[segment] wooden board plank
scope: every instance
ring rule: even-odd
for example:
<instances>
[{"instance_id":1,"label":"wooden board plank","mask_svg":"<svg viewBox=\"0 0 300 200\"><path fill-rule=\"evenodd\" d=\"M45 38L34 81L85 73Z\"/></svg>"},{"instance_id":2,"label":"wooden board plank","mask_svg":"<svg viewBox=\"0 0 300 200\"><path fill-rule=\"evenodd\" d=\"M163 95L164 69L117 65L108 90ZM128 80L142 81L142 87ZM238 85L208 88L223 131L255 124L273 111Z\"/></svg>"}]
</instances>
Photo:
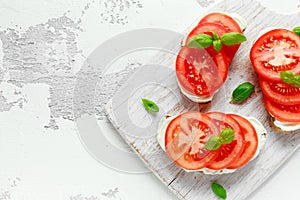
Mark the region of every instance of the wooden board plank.
<instances>
[{"instance_id":1,"label":"wooden board plank","mask_svg":"<svg viewBox=\"0 0 300 200\"><path fill-rule=\"evenodd\" d=\"M132 147L151 170L163 181L166 186L176 194L179 198L187 200L206 199L217 199L209 189L211 180L217 180L228 188L229 199L244 199L256 189L299 147L300 141L300 130L291 134L273 132L269 125L269 117L264 107L261 90L258 86L258 81L249 59L249 50L259 31L267 27L283 27L289 29L297 25L300 14L288 15L282 15L268 10L255 1L247 0L243 1L227 0L210 9L216 11L234 12L239 14L248 20L248 26L245 32L248 41L242 45L233 62L230 67L229 75L226 82L220 91L216 95L211 103L203 105L199 107L182 96L178 88L173 67L176 55L172 54L162 53L155 58L161 60L161 65L148 65L144 66L132 75L130 79L121 87L112 100L108 110L109 117L112 122L126 142ZM157 128L160 118L168 114L178 114L184 111L201 109L202 112L211 111L233 112L255 117L263 123L269 133L267 141L259 157L248 165L232 174L210 176L195 172L193 173L188 173L182 170L173 163L160 148L156 140L156 136ZM245 81L249 81L256 84L255 93L245 103L235 105L229 104L231 92L236 86ZM142 108L140 100L141 97L146 97L155 101L160 105L161 111L155 115L150 115ZM178 52L180 47L179 43L173 47L173 52Z\"/></svg>"}]
</instances>

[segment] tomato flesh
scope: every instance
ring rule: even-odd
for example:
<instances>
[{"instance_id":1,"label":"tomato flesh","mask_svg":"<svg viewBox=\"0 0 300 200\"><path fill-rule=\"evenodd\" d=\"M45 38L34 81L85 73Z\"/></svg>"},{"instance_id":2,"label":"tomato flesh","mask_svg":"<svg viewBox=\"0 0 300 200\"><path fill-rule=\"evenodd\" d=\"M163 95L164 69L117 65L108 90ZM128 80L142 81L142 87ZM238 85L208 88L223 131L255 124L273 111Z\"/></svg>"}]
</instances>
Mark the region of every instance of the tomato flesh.
<instances>
[{"instance_id":1,"label":"tomato flesh","mask_svg":"<svg viewBox=\"0 0 300 200\"><path fill-rule=\"evenodd\" d=\"M239 124L241 128L243 136L244 136L244 142L243 140L244 146L243 151L239 158L233 163L231 163L228 167L227 165L227 169L236 169L242 167L248 163L254 156L257 150L258 146L258 137L255 129L251 123L248 120L241 116L234 114L229 114L229 116L236 120Z\"/></svg>"},{"instance_id":2,"label":"tomato flesh","mask_svg":"<svg viewBox=\"0 0 300 200\"><path fill-rule=\"evenodd\" d=\"M230 116L222 113L216 112L207 113L207 115L212 119L212 123L216 124L216 125L219 129L219 134L226 128L230 128L234 130L235 134L234 140L229 144L222 144L220 148L216 151L218 155L216 159L206 167L209 169L216 170L221 170L226 168L231 165L240 157L243 152L244 146L243 142L244 138L242 134L241 129L237 121Z\"/></svg>"},{"instance_id":3,"label":"tomato flesh","mask_svg":"<svg viewBox=\"0 0 300 200\"><path fill-rule=\"evenodd\" d=\"M260 85L264 95L269 99L270 99L274 102L285 105L295 105L300 103L300 88L298 88L290 84L286 84L282 82L269 81L264 79L260 78Z\"/></svg>"},{"instance_id":4,"label":"tomato flesh","mask_svg":"<svg viewBox=\"0 0 300 200\"><path fill-rule=\"evenodd\" d=\"M300 103L295 105L284 105L273 102L267 98L264 98L264 101L266 108L270 114L276 118L278 120L282 122L300 122Z\"/></svg>"},{"instance_id":5,"label":"tomato flesh","mask_svg":"<svg viewBox=\"0 0 300 200\"><path fill-rule=\"evenodd\" d=\"M223 13L219 13L215 12L216 13L211 13L202 18L199 23L200 24L209 22L218 24L222 26L226 29L227 32L237 32L242 33L242 31L238 23L231 17L230 16Z\"/></svg>"},{"instance_id":6,"label":"tomato flesh","mask_svg":"<svg viewBox=\"0 0 300 200\"><path fill-rule=\"evenodd\" d=\"M250 54L251 61L253 66L255 70L262 78L275 81L280 81L280 72L288 70L293 72L295 74L300 74L300 37L296 34L290 31L283 29L276 29L266 33L259 38L254 44L251 49Z\"/></svg>"},{"instance_id":7,"label":"tomato flesh","mask_svg":"<svg viewBox=\"0 0 300 200\"><path fill-rule=\"evenodd\" d=\"M214 124L210 124L211 121L209 117L204 114L197 112L188 112L178 116L170 122L167 128L165 138L165 143L166 151L169 156L176 164L185 169L190 170L196 170L200 169L204 167L215 159L217 155L217 153L213 151L210 151L205 148L205 144L210 136L216 133L217 128Z\"/></svg>"},{"instance_id":8,"label":"tomato flesh","mask_svg":"<svg viewBox=\"0 0 300 200\"><path fill-rule=\"evenodd\" d=\"M214 57L209 54L205 49L195 49L186 47L182 47L177 57L176 62L176 73L178 81L182 88L188 93L193 95L207 97L212 95L215 91L221 87L225 80L227 76L228 70L226 70L226 64L223 58L219 56Z\"/></svg>"}]
</instances>

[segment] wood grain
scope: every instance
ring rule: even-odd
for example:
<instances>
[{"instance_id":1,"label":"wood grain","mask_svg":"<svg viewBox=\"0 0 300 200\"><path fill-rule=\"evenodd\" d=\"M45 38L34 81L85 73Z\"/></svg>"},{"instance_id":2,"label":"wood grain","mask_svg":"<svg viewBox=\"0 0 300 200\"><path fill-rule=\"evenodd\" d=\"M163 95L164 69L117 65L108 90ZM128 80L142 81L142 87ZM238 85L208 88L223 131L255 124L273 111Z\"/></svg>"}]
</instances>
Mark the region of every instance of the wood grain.
<instances>
[{"instance_id":1,"label":"wood grain","mask_svg":"<svg viewBox=\"0 0 300 200\"><path fill-rule=\"evenodd\" d=\"M191 102L181 95L177 85L174 69L175 54L161 53L156 59L161 60L161 66L151 65L144 66L132 75L125 85L121 87L112 100L109 106L108 115L113 124L125 140L137 153L145 163L162 182L180 198L185 200L212 199L217 199L211 191L210 186L210 181L214 180L226 187L228 192L228 199L242 200L246 198L280 167L299 146L300 142L300 131L287 134L276 132L270 127L268 114L264 108L262 94L258 83L257 76L252 67L249 58L250 48L259 31L267 27L281 27L289 29L299 24L300 14L288 15L282 15L268 10L255 1L247 0L243 1L227 0L210 9L211 11L236 12L247 20L248 24L245 34L249 40L240 48L231 65L227 81L214 98L211 103L199 106ZM218 175L205 175L199 172L187 173L173 163L159 146L156 138L157 128L160 118L168 114L173 115L189 110L199 110L203 112L212 111L232 112L255 117L264 124L268 132L268 137L265 145L259 157L244 167L232 174ZM255 92L244 104L229 104L231 93L237 85L246 81L252 82L256 87ZM159 104L161 111L156 115L150 115L143 108L140 101L140 97L146 97L155 101ZM179 52L180 44L174 45L173 52Z\"/></svg>"}]
</instances>

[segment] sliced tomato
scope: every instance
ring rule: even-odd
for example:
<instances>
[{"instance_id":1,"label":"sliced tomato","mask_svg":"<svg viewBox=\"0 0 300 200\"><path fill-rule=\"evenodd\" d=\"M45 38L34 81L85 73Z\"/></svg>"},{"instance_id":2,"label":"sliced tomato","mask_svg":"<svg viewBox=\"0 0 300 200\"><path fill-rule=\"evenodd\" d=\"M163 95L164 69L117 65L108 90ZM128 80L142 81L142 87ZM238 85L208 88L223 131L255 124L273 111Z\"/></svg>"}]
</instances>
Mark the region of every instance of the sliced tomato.
<instances>
[{"instance_id":1,"label":"sliced tomato","mask_svg":"<svg viewBox=\"0 0 300 200\"><path fill-rule=\"evenodd\" d=\"M286 84L281 81L279 82L271 81L261 78L259 79L261 88L263 93L267 98L272 100L274 102L285 105L293 105L300 104L300 88L298 88L290 84Z\"/></svg>"},{"instance_id":2,"label":"sliced tomato","mask_svg":"<svg viewBox=\"0 0 300 200\"><path fill-rule=\"evenodd\" d=\"M226 32L237 32L242 33L242 31L238 23L231 17L230 16L223 13L214 12L216 13L211 13L207 15L200 20L199 24L208 23L206 22L215 23L221 25L228 31Z\"/></svg>"},{"instance_id":3,"label":"sliced tomato","mask_svg":"<svg viewBox=\"0 0 300 200\"><path fill-rule=\"evenodd\" d=\"M182 47L177 57L176 62L176 73L178 81L182 88L188 93L198 96L208 97L212 95L215 91L221 87L225 80L227 76L228 70L225 62L221 53L220 56L213 56L208 53L205 49L197 49L185 47Z\"/></svg>"},{"instance_id":4,"label":"sliced tomato","mask_svg":"<svg viewBox=\"0 0 300 200\"><path fill-rule=\"evenodd\" d=\"M236 120L239 124L241 128L243 136L244 136L244 142L243 140L244 146L243 151L239 158L233 163L226 167L228 169L236 169L241 167L247 164L254 156L257 150L258 146L258 137L255 129L251 123L246 119L243 117L239 115L233 114L229 114L229 116Z\"/></svg>"},{"instance_id":5,"label":"sliced tomato","mask_svg":"<svg viewBox=\"0 0 300 200\"><path fill-rule=\"evenodd\" d=\"M205 148L205 144L210 136L214 134L219 129L213 124L211 124L211 119L207 116L198 112L189 112L180 115L171 121L168 126L166 131L165 138L165 143L166 151L170 158L177 164L181 167L185 169L192 170L196 170L200 169L204 167L211 162L217 157L217 152L213 151L209 151Z\"/></svg>"},{"instance_id":6,"label":"sliced tomato","mask_svg":"<svg viewBox=\"0 0 300 200\"><path fill-rule=\"evenodd\" d=\"M226 33L231 32L227 30L226 31L225 27L219 24L213 23L203 23L199 24L188 34L186 42L187 42L193 37L199 34L210 34L210 32L208 31L213 31L217 33L220 37ZM238 49L240 45L229 46L223 45L221 52L225 55L227 55L225 57L228 64L227 66L229 65ZM213 49L213 46L210 47L206 49L210 54L215 56L215 55L219 54Z\"/></svg>"},{"instance_id":7,"label":"sliced tomato","mask_svg":"<svg viewBox=\"0 0 300 200\"><path fill-rule=\"evenodd\" d=\"M278 120L282 122L300 122L300 103L295 105L284 105L273 102L269 99L268 98L264 98L264 101L266 108L270 114L276 118Z\"/></svg>"},{"instance_id":8,"label":"sliced tomato","mask_svg":"<svg viewBox=\"0 0 300 200\"><path fill-rule=\"evenodd\" d=\"M237 121L235 120L230 116L223 113L215 112L207 113L207 115L212 119L212 123L216 124L218 126L219 130L219 135L223 129L229 128L233 129L235 134L234 140L229 144L223 144L218 150L214 150L216 151L218 155L216 159L207 166L208 169L217 170L225 169L229 166L234 164L236 160L240 157L243 152L244 148L244 138L239 125Z\"/></svg>"},{"instance_id":9,"label":"sliced tomato","mask_svg":"<svg viewBox=\"0 0 300 200\"><path fill-rule=\"evenodd\" d=\"M262 35L254 44L251 49L250 54L250 58L253 66L255 70L259 75L265 79L276 81L281 81L280 76L281 71L289 70L296 74L300 74L300 37L296 34L288 30L282 29L274 29Z\"/></svg>"}]
</instances>

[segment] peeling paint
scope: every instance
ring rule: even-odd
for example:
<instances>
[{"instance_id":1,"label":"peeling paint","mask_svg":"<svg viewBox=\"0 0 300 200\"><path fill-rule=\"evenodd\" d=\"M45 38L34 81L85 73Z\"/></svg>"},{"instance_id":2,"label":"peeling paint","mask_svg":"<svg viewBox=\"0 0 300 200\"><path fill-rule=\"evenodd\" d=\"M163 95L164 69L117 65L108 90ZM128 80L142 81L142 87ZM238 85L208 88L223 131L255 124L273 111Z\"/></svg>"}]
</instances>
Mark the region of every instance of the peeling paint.
<instances>
[{"instance_id":1,"label":"peeling paint","mask_svg":"<svg viewBox=\"0 0 300 200\"><path fill-rule=\"evenodd\" d=\"M114 188L116 189L111 189L106 192L100 194L102 194L102 195L111 199L113 198L114 199L118 198L117 197L118 192L119 194L119 188Z\"/></svg>"},{"instance_id":2,"label":"peeling paint","mask_svg":"<svg viewBox=\"0 0 300 200\"><path fill-rule=\"evenodd\" d=\"M0 194L0 200L10 200L11 199L11 195L10 191L5 191L1 193Z\"/></svg>"},{"instance_id":3,"label":"peeling paint","mask_svg":"<svg viewBox=\"0 0 300 200\"><path fill-rule=\"evenodd\" d=\"M80 52L77 47L76 42L76 38L81 29L78 23L63 15L62 17L50 19L44 24L39 24L30 28L22 33L14 29L7 29L0 32L0 37L3 49L3 65L2 69L6 69L6 73L8 73L8 82L22 88L23 84L34 83L46 83L50 85L50 98L49 105L51 113L50 113L53 118L46 127L55 129L59 128L55 124L55 118L62 117L66 119L72 119L72 95L75 76L72 70L73 63ZM22 102L14 102L8 103L5 96L0 91L0 111L8 111L17 103L19 103L19 107L22 108L23 104L26 100Z\"/></svg>"},{"instance_id":4,"label":"peeling paint","mask_svg":"<svg viewBox=\"0 0 300 200\"><path fill-rule=\"evenodd\" d=\"M104 23L115 24L124 25L128 23L129 23L129 13L139 13L139 12L143 7L141 1L137 0L104 0L100 1L100 7L102 11L100 14L102 21L100 22Z\"/></svg>"},{"instance_id":5,"label":"peeling paint","mask_svg":"<svg viewBox=\"0 0 300 200\"><path fill-rule=\"evenodd\" d=\"M206 8L215 2L214 0L197 0L197 1L200 5L201 7Z\"/></svg>"},{"instance_id":6,"label":"peeling paint","mask_svg":"<svg viewBox=\"0 0 300 200\"><path fill-rule=\"evenodd\" d=\"M74 120L73 103L73 94L76 80L75 61L79 57L85 59L78 47L76 42L78 35L82 32L81 23L81 19L76 22L64 15L63 17L49 19L46 23L29 27L26 31L22 32L18 29L9 28L0 32L0 38L2 46L1 56L2 66L0 69L0 83L4 78L4 74L7 74L7 82L16 86L22 88L24 84L35 83L47 83L50 87L49 91L50 95L48 107L50 108L50 122L43 127L55 130L59 128L56 121L59 118L70 120ZM104 106L112 96L121 83L124 78L133 69L129 67L124 70L114 74L109 74L102 77L94 77L100 81L94 97L87 97L95 101L95 108L89 111L89 114L96 114L99 119L103 119L105 115ZM0 91L0 111L9 111L14 105L18 104L21 109L26 102L26 99L21 99L17 102L8 102L5 96ZM138 8L143 6L137 1L122 1L115 1L117 8L108 7L109 2L107 1L106 9L113 14L118 12L119 6L123 5L129 9L135 4ZM86 109L86 102L84 98L79 102L83 110ZM92 3L85 5L84 11L88 10ZM89 81L88 77L82 76ZM80 117L80 110L77 116Z\"/></svg>"},{"instance_id":7,"label":"peeling paint","mask_svg":"<svg viewBox=\"0 0 300 200\"><path fill-rule=\"evenodd\" d=\"M116 200L120 200L122 199L118 197L119 189L118 187L117 187L113 189L109 189L107 192L103 192L102 191L101 196L97 195L90 195L86 196L82 194L78 194L76 195L70 196L69 200L102 200L107 199Z\"/></svg>"}]
</instances>

